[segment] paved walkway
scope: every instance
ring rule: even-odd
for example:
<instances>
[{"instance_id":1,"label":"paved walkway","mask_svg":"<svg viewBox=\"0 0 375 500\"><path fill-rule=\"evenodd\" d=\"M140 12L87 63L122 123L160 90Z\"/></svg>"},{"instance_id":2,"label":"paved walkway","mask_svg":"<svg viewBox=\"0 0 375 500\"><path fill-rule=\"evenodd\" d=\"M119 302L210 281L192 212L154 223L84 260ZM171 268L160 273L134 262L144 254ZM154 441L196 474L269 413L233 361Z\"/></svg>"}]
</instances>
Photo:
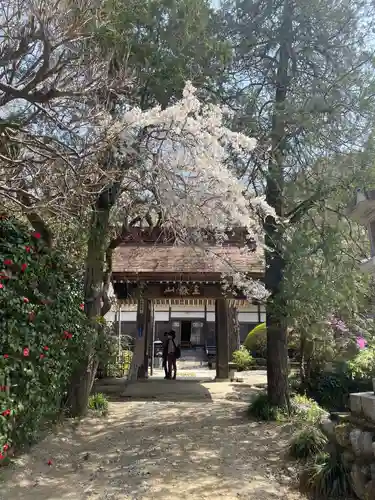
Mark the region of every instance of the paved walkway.
<instances>
[{"instance_id":1,"label":"paved walkway","mask_svg":"<svg viewBox=\"0 0 375 500\"><path fill-rule=\"evenodd\" d=\"M79 426L68 423L55 435L50 436L33 448L31 453L18 458L15 464L0 473L1 485L0 498L16 500L166 500L199 500L218 498L229 500L269 500L273 499L296 500L302 498L289 488L293 471L282 459L289 434L286 430L272 424L261 424L249 421L244 414L250 398L255 392L251 382L245 385L216 382L151 380L128 386L119 400L111 402L109 416L105 418L86 418Z\"/></svg>"}]
</instances>

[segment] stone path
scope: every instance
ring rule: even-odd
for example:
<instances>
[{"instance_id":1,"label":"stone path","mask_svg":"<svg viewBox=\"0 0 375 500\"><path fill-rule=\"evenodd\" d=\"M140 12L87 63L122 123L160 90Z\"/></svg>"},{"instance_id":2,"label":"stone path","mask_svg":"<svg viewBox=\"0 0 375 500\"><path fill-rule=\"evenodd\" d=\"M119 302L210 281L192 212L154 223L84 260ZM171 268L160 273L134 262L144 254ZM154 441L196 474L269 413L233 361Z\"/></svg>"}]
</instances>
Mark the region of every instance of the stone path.
<instances>
[{"instance_id":1,"label":"stone path","mask_svg":"<svg viewBox=\"0 0 375 500\"><path fill-rule=\"evenodd\" d=\"M18 458L14 465L0 472L1 489L0 498L16 500L145 500L151 499L192 500L220 498L228 500L269 500L273 499L296 500L302 497L290 488L293 469L282 460L289 433L277 425L251 422L243 414L254 391L251 385L208 382L151 380L129 386L119 401L111 402L109 416L104 418L85 418L79 426L69 422L56 434L50 436L33 448L31 453Z\"/></svg>"}]
</instances>

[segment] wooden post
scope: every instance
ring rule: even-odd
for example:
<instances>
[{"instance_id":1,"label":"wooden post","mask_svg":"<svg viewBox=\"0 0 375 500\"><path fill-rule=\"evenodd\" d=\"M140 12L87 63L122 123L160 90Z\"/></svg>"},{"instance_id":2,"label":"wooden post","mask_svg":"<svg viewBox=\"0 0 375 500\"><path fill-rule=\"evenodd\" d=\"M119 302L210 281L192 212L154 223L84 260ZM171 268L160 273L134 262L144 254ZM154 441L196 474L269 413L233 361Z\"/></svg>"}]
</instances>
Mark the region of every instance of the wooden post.
<instances>
[{"instance_id":1,"label":"wooden post","mask_svg":"<svg viewBox=\"0 0 375 500\"><path fill-rule=\"evenodd\" d=\"M147 367L147 362L145 352L146 347L147 349L147 343L149 316L149 300L144 299L143 288L140 288L137 303L137 321L136 319L137 328L134 351L132 361L131 368L129 372L129 380L146 379Z\"/></svg>"},{"instance_id":2,"label":"wooden post","mask_svg":"<svg viewBox=\"0 0 375 500\"><path fill-rule=\"evenodd\" d=\"M220 298L215 300L215 323L216 345L216 379L229 379L229 346L228 323L228 313L227 302L225 298Z\"/></svg>"},{"instance_id":3,"label":"wooden post","mask_svg":"<svg viewBox=\"0 0 375 500\"><path fill-rule=\"evenodd\" d=\"M144 299L144 330L144 378L148 378L149 358L149 352L150 344L152 340L151 335L152 337L152 326L151 322L152 316L152 304L150 299Z\"/></svg>"}]
</instances>

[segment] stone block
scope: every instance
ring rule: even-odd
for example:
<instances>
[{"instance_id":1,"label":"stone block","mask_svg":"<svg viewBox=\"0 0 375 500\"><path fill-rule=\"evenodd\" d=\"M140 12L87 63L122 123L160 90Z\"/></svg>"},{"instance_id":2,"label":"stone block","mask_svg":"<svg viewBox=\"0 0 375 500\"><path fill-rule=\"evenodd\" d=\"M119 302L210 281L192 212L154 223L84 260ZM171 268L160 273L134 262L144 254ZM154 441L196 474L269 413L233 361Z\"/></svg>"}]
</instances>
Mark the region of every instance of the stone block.
<instances>
[{"instance_id":1,"label":"stone block","mask_svg":"<svg viewBox=\"0 0 375 500\"><path fill-rule=\"evenodd\" d=\"M321 429L322 431L327 437L330 441L336 441L335 428L335 426L333 422L329 419L323 419L321 423Z\"/></svg>"},{"instance_id":2,"label":"stone block","mask_svg":"<svg viewBox=\"0 0 375 500\"><path fill-rule=\"evenodd\" d=\"M371 481L369 473L369 467L365 465L360 465L355 462L352 466L350 475L353 489L355 493L360 500L368 500L366 496L366 487L369 491L369 488L368 484ZM373 500L373 497L370 498Z\"/></svg>"},{"instance_id":3,"label":"stone block","mask_svg":"<svg viewBox=\"0 0 375 500\"><path fill-rule=\"evenodd\" d=\"M364 489L364 500L374 500L375 498L375 480L370 480L366 485Z\"/></svg>"},{"instance_id":4,"label":"stone block","mask_svg":"<svg viewBox=\"0 0 375 500\"><path fill-rule=\"evenodd\" d=\"M352 413L357 415L361 415L362 413L362 404L361 397L363 393L354 393L350 394L350 408Z\"/></svg>"},{"instance_id":5,"label":"stone block","mask_svg":"<svg viewBox=\"0 0 375 500\"><path fill-rule=\"evenodd\" d=\"M350 447L351 443L350 437L350 433L352 429L352 426L348 423L343 423L335 426L335 435L337 443L341 446L345 448Z\"/></svg>"},{"instance_id":6,"label":"stone block","mask_svg":"<svg viewBox=\"0 0 375 500\"><path fill-rule=\"evenodd\" d=\"M357 464L353 464L350 475L353 490L357 497L361 500L365 500L365 489L367 485L368 481L366 471L364 468Z\"/></svg>"},{"instance_id":7,"label":"stone block","mask_svg":"<svg viewBox=\"0 0 375 500\"><path fill-rule=\"evenodd\" d=\"M362 432L361 438L362 454L363 456L367 457L371 457L373 454L373 440L374 438L373 433L369 432L365 431L367 432Z\"/></svg>"},{"instance_id":8,"label":"stone block","mask_svg":"<svg viewBox=\"0 0 375 500\"><path fill-rule=\"evenodd\" d=\"M349 450L345 450L342 454L341 456L343 464L348 468L350 468L355 461L356 458L354 454Z\"/></svg>"},{"instance_id":9,"label":"stone block","mask_svg":"<svg viewBox=\"0 0 375 500\"><path fill-rule=\"evenodd\" d=\"M375 480L375 462L370 465L370 472L371 478L374 482ZM375 443L372 444L375 445Z\"/></svg>"},{"instance_id":10,"label":"stone block","mask_svg":"<svg viewBox=\"0 0 375 500\"><path fill-rule=\"evenodd\" d=\"M359 457L373 457L373 440L374 438L373 433L365 431L358 429L353 429L350 433L349 437L352 448L355 455Z\"/></svg>"},{"instance_id":11,"label":"stone block","mask_svg":"<svg viewBox=\"0 0 375 500\"><path fill-rule=\"evenodd\" d=\"M365 417L372 422L375 422L375 394L369 393L364 393L366 394L362 394L361 399L362 410Z\"/></svg>"},{"instance_id":12,"label":"stone block","mask_svg":"<svg viewBox=\"0 0 375 500\"><path fill-rule=\"evenodd\" d=\"M359 429L353 429L350 433L350 441L354 454L359 457L361 454L361 437L362 431Z\"/></svg>"}]
</instances>

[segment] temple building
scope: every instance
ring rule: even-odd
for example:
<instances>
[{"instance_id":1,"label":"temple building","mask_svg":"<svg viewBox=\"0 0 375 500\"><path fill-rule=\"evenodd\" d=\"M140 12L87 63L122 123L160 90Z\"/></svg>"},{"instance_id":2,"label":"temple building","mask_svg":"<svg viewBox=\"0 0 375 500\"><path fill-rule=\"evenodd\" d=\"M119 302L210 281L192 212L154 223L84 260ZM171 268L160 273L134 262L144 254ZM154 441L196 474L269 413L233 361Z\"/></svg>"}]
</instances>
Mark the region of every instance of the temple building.
<instances>
[{"instance_id":1,"label":"temple building","mask_svg":"<svg viewBox=\"0 0 375 500\"><path fill-rule=\"evenodd\" d=\"M198 246L177 245L173 239L152 230L136 228L117 248L113 256L112 277L114 291L117 297L117 305L108 314L106 319L114 322L117 326L120 317L120 335L129 335L136 349L142 338L144 346L139 348L147 356L147 347L152 341L163 338L164 332L173 329L182 348L213 345L221 352L222 372L217 368L218 376L225 376L226 369L223 364L228 362L234 320L239 324L239 337L242 342L250 330L258 324L265 321L265 306L255 301L249 301L239 292L224 293L221 285L223 275L229 275L234 272L241 272L254 279L262 280L264 273L264 262L263 251L258 249L252 240L248 239L241 231L234 234L223 244L217 245L214 241Z\"/></svg>"}]
</instances>

